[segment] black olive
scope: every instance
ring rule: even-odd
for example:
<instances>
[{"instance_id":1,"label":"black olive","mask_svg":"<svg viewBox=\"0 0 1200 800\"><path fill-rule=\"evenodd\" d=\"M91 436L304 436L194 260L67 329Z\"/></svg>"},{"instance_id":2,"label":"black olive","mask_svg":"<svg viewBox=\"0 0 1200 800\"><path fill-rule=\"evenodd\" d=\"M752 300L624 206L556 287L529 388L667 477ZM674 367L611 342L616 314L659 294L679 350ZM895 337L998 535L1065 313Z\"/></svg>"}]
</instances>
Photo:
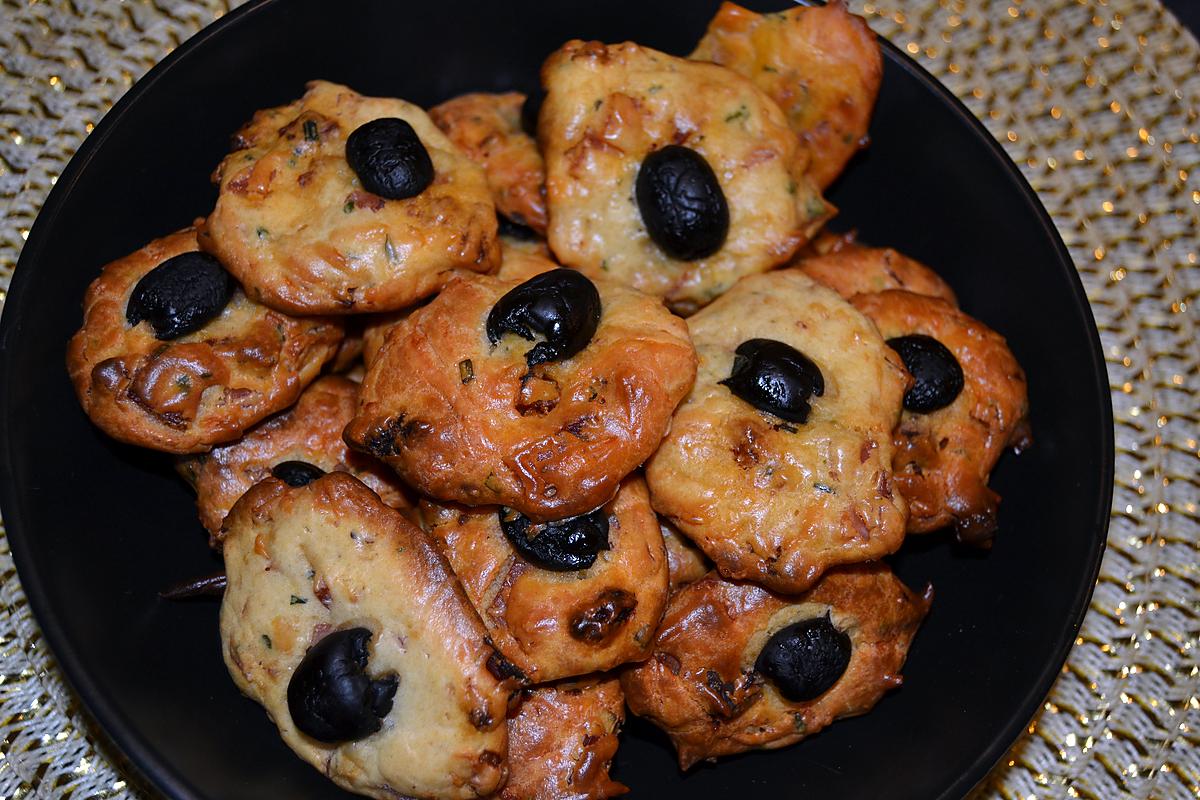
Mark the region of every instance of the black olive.
<instances>
[{"instance_id":1,"label":"black olive","mask_svg":"<svg viewBox=\"0 0 1200 800\"><path fill-rule=\"evenodd\" d=\"M952 352L937 340L927 335L913 334L887 340L887 344L899 354L906 368L914 379L914 385L905 394L903 402L905 408L916 413L928 413L946 407L955 400L964 387L964 374L960 365Z\"/></svg>"},{"instance_id":2,"label":"black olive","mask_svg":"<svg viewBox=\"0 0 1200 800\"><path fill-rule=\"evenodd\" d=\"M358 627L330 633L310 648L290 679L287 692L288 708L294 723L300 731L319 741L330 743L359 740L374 733L382 727L380 720L390 712L399 681L395 674L373 680L365 673L368 657L367 645L372 635L369 629Z\"/></svg>"},{"instance_id":3,"label":"black olive","mask_svg":"<svg viewBox=\"0 0 1200 800\"><path fill-rule=\"evenodd\" d=\"M643 221L652 240L671 258L688 261L707 257L717 252L725 241L730 222L728 205L715 173L704 157L695 151L679 145L669 145L649 154L643 161L636 180L636 197Z\"/></svg>"},{"instance_id":4,"label":"black olive","mask_svg":"<svg viewBox=\"0 0 1200 800\"><path fill-rule=\"evenodd\" d=\"M498 235L510 238L520 241L534 241L540 239L537 233L531 228L519 222L513 220L503 215L498 215Z\"/></svg>"},{"instance_id":5,"label":"black olive","mask_svg":"<svg viewBox=\"0 0 1200 800\"><path fill-rule=\"evenodd\" d=\"M825 387L822 373L818 366L801 352L787 344L776 340L756 338L744 341L737 347L729 378L718 382L729 388L731 392L756 408L792 422L805 423L811 410L810 397L823 395Z\"/></svg>"},{"instance_id":6,"label":"black olive","mask_svg":"<svg viewBox=\"0 0 1200 800\"><path fill-rule=\"evenodd\" d=\"M174 339L200 329L224 309L233 292L235 283L216 258L206 253L194 251L180 254L164 261L142 277L132 291L126 308L126 319L131 326L147 320L151 325L158 340Z\"/></svg>"},{"instance_id":7,"label":"black olive","mask_svg":"<svg viewBox=\"0 0 1200 800\"><path fill-rule=\"evenodd\" d=\"M345 147L347 161L367 191L388 199L398 200L413 197L424 191L434 179L434 168L428 152L415 131L407 121L397 118L381 118L367 122L353 131L347 139Z\"/></svg>"},{"instance_id":8,"label":"black olive","mask_svg":"<svg viewBox=\"0 0 1200 800\"><path fill-rule=\"evenodd\" d=\"M600 551L609 549L609 520L602 508L586 514L548 523L533 524L524 514L503 507L498 513L502 531L520 555L538 567L553 571L578 571L591 567Z\"/></svg>"},{"instance_id":9,"label":"black olive","mask_svg":"<svg viewBox=\"0 0 1200 800\"><path fill-rule=\"evenodd\" d=\"M572 269L558 268L531 278L505 294L490 311L486 324L487 335L492 344L496 344L505 333L513 333L532 342L538 334L545 338L526 353L526 362L531 367L541 363L569 358L586 347L597 329L601 314L601 300L595 285L583 274Z\"/></svg>"},{"instance_id":10,"label":"black olive","mask_svg":"<svg viewBox=\"0 0 1200 800\"><path fill-rule=\"evenodd\" d=\"M527 96L521 107L521 127L526 134L536 138L538 122L541 107L547 94L540 84Z\"/></svg>"},{"instance_id":11,"label":"black olive","mask_svg":"<svg viewBox=\"0 0 1200 800\"><path fill-rule=\"evenodd\" d=\"M283 481L292 487L302 487L326 474L322 469L310 463L299 460L290 460L279 463L272 468L271 473L274 477Z\"/></svg>"},{"instance_id":12,"label":"black olive","mask_svg":"<svg viewBox=\"0 0 1200 800\"><path fill-rule=\"evenodd\" d=\"M848 635L836 628L828 616L802 621L783 628L770 637L756 660L755 669L770 679L784 698L792 702L801 702L814 699L834 685L848 667L852 652L852 644Z\"/></svg>"}]
</instances>

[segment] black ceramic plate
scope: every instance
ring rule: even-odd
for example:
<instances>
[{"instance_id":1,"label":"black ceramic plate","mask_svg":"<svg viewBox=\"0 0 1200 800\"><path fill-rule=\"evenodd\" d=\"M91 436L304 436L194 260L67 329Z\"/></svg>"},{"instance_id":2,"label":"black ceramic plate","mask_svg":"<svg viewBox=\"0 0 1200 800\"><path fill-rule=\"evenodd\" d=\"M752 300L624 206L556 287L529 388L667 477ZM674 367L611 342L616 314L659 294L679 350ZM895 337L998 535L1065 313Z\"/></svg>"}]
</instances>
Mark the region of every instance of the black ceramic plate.
<instances>
[{"instance_id":1,"label":"black ceramic plate","mask_svg":"<svg viewBox=\"0 0 1200 800\"><path fill-rule=\"evenodd\" d=\"M332 798L342 793L286 749L260 707L238 695L220 659L216 603L168 603L155 596L166 583L216 569L187 490L173 475L167 457L114 444L92 428L75 401L64 368L65 342L80 323L83 291L103 264L208 212L215 196L208 177L236 128L257 109L290 101L316 76L347 83L365 93L401 96L426 106L467 90L529 88L544 56L568 38L631 39L677 54L689 52L715 8L715 2L620 0L580 3L266 0L235 12L186 43L134 87L91 135L57 183L25 245L0 326L0 460L3 514L26 592L56 656L85 703L122 750L167 795L178 798ZM938 596L909 656L904 685L863 718L842 722L795 748L738 757L680 775L664 738L647 725L630 720L615 771L637 797L727 798L738 793L825 797L946 798L962 796L985 774L1035 712L1061 666L1088 603L1103 546L1112 481L1112 431L1107 379L1089 307L1065 249L1031 190L984 129L933 79L888 46L884 84L872 127L873 144L832 191L842 227L856 226L866 241L894 246L937 267L958 293L964 308L1005 334L1028 374L1036 445L1026 455L1005 457L992 481L1004 498L997 545L986 557L963 555L937 536L911 540L893 563L913 587L932 580Z\"/></svg>"}]
</instances>

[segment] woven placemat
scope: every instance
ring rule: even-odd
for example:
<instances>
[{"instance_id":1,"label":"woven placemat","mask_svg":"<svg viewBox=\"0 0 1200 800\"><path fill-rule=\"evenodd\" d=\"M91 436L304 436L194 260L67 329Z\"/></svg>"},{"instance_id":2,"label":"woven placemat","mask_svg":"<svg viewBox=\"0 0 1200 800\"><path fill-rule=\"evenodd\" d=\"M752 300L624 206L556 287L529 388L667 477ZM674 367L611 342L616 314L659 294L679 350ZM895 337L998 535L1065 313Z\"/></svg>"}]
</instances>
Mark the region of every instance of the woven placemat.
<instances>
[{"instance_id":1,"label":"woven placemat","mask_svg":"<svg viewBox=\"0 0 1200 800\"><path fill-rule=\"evenodd\" d=\"M886 3L853 1L854 8L950 87L992 131L1038 192L1069 248L1093 306L1108 364L1116 424L1116 483L1108 548L1093 603L1063 674L1028 731L977 792L979 798L1200 798L1200 448L1200 350L1196 320L1200 208L1200 46L1155 0L890 0ZM231 5L219 0L0 0L0 301L37 210L69 158L100 117L140 74ZM0 531L0 799L149 797L65 685L29 611Z\"/></svg>"}]
</instances>

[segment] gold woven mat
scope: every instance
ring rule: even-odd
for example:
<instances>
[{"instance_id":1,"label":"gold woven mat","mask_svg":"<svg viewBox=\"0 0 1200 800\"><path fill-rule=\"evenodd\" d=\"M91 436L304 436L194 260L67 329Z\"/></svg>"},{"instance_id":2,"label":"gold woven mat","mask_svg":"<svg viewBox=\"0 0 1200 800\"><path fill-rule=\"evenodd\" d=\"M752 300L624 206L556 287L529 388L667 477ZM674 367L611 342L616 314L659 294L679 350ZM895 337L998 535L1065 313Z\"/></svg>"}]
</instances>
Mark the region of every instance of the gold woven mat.
<instances>
[{"instance_id":1,"label":"gold woven mat","mask_svg":"<svg viewBox=\"0 0 1200 800\"><path fill-rule=\"evenodd\" d=\"M1116 481L1109 545L1095 597L1069 661L1037 720L977 793L978 798L1200 798L1200 438L1200 347L1197 343L1200 206L1200 47L1155 0L889 0L853 3L856 10L950 87L1001 141L1049 209L1079 269L1101 331L1113 394L1117 442ZM28 229L55 179L92 126L139 75L231 5L220 0L0 0L0 302ZM0 530L0 799L150 797L151 792L129 786L130 776L66 688L31 616Z\"/></svg>"}]
</instances>

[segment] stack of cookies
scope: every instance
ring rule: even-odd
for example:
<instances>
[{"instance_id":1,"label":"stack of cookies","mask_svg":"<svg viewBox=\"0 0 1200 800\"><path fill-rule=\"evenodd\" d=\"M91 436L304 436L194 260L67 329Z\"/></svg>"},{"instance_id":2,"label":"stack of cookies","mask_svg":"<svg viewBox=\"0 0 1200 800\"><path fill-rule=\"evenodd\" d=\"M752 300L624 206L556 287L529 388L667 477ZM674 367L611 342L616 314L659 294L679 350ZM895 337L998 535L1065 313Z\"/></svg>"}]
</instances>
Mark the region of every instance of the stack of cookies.
<instances>
[{"instance_id":1,"label":"stack of cookies","mask_svg":"<svg viewBox=\"0 0 1200 800\"><path fill-rule=\"evenodd\" d=\"M548 57L541 72L542 96L470 93L429 109L316 80L294 104L255 113L214 173L220 195L208 216L104 267L84 299L84 324L69 344L68 367L83 409L112 438L177 455L177 470L195 488L201 524L225 562L225 576L202 584L222 591L221 646L234 682L264 707L294 751L344 788L376 798L604 798L627 791L609 773L626 707L667 731L685 768L702 759L794 743L842 717L864 713L894 687L933 592L908 589L883 561L911 534L951 528L962 543L985 547L996 529L999 499L987 479L1002 451L1029 445L1025 376L1000 336L959 309L952 288L921 262L823 230L837 210L821 195L863 145L882 72L879 46L863 21L838 3L762 16L726 2L689 58L630 44L570 41Z\"/></svg>"}]
</instances>

